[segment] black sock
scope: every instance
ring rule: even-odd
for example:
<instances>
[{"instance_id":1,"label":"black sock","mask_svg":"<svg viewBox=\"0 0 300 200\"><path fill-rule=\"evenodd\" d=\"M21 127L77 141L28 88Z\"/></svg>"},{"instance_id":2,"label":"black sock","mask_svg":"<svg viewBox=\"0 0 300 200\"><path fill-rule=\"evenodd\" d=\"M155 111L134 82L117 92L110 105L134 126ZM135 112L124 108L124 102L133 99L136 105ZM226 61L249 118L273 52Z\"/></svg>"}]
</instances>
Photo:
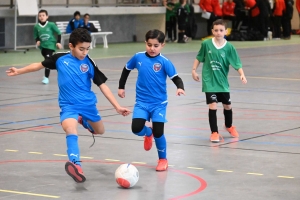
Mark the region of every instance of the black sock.
<instances>
[{"instance_id":1,"label":"black sock","mask_svg":"<svg viewBox=\"0 0 300 200\"><path fill-rule=\"evenodd\" d=\"M214 132L218 132L217 119L217 110L215 110L209 109L209 120L210 128L212 133Z\"/></svg>"},{"instance_id":2,"label":"black sock","mask_svg":"<svg viewBox=\"0 0 300 200\"><path fill-rule=\"evenodd\" d=\"M48 78L50 74L50 69L45 68L45 77Z\"/></svg>"},{"instance_id":3,"label":"black sock","mask_svg":"<svg viewBox=\"0 0 300 200\"><path fill-rule=\"evenodd\" d=\"M232 109L228 110L225 110L225 108L223 112L225 119L225 125L228 129L229 128L232 126Z\"/></svg>"}]
</instances>

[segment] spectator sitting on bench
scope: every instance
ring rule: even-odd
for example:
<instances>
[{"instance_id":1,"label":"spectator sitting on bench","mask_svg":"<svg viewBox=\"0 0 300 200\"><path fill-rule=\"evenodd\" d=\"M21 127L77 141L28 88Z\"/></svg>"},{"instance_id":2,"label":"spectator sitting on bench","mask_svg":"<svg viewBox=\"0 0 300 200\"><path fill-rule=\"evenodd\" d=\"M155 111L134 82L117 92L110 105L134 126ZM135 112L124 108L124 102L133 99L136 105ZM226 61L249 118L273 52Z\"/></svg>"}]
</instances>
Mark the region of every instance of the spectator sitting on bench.
<instances>
[{"instance_id":1,"label":"spectator sitting on bench","mask_svg":"<svg viewBox=\"0 0 300 200\"><path fill-rule=\"evenodd\" d=\"M81 18L80 12L79 11L75 11L74 13L74 17L70 20L68 25L66 29L66 33L70 33L77 28L81 27L81 24L82 26L84 22L83 21Z\"/></svg>"},{"instance_id":2,"label":"spectator sitting on bench","mask_svg":"<svg viewBox=\"0 0 300 200\"><path fill-rule=\"evenodd\" d=\"M90 16L87 12L84 16L83 20L84 20L83 24L79 27L81 28L84 28L88 30L90 33L93 32L98 32L98 31L97 27L96 29L93 23L89 22Z\"/></svg>"}]
</instances>

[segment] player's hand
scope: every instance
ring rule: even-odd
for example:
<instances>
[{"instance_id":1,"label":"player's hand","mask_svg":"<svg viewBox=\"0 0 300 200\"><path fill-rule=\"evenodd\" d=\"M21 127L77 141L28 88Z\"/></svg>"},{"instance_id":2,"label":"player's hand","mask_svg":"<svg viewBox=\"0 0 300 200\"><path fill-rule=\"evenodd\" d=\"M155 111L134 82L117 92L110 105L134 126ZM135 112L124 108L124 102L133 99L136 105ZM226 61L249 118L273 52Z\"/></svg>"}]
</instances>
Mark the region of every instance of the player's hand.
<instances>
[{"instance_id":1,"label":"player's hand","mask_svg":"<svg viewBox=\"0 0 300 200\"><path fill-rule=\"evenodd\" d=\"M118 92L118 96L122 98L126 97L125 96L125 90L123 89L119 89Z\"/></svg>"},{"instance_id":2,"label":"player's hand","mask_svg":"<svg viewBox=\"0 0 300 200\"><path fill-rule=\"evenodd\" d=\"M37 41L36 44L37 47L41 46L40 45L40 41Z\"/></svg>"},{"instance_id":3,"label":"player's hand","mask_svg":"<svg viewBox=\"0 0 300 200\"><path fill-rule=\"evenodd\" d=\"M56 44L56 45L58 49L62 49L62 45L59 43Z\"/></svg>"},{"instance_id":4,"label":"player's hand","mask_svg":"<svg viewBox=\"0 0 300 200\"><path fill-rule=\"evenodd\" d=\"M131 112L129 109L122 107L118 107L120 108L116 108L116 111L120 114L124 116L128 116Z\"/></svg>"},{"instance_id":5,"label":"player's hand","mask_svg":"<svg viewBox=\"0 0 300 200\"><path fill-rule=\"evenodd\" d=\"M245 76L243 74L242 76L241 74L240 79L244 85L245 84L247 83L247 80Z\"/></svg>"},{"instance_id":6,"label":"player's hand","mask_svg":"<svg viewBox=\"0 0 300 200\"><path fill-rule=\"evenodd\" d=\"M199 76L194 69L192 72L192 76L195 81L200 82L200 80Z\"/></svg>"},{"instance_id":7,"label":"player's hand","mask_svg":"<svg viewBox=\"0 0 300 200\"><path fill-rule=\"evenodd\" d=\"M8 76L15 76L19 74L18 71L18 69L14 67L10 68L6 71L6 72Z\"/></svg>"},{"instance_id":8,"label":"player's hand","mask_svg":"<svg viewBox=\"0 0 300 200\"><path fill-rule=\"evenodd\" d=\"M185 91L184 90L179 88L178 90L177 88L176 95L177 96L185 95Z\"/></svg>"}]
</instances>

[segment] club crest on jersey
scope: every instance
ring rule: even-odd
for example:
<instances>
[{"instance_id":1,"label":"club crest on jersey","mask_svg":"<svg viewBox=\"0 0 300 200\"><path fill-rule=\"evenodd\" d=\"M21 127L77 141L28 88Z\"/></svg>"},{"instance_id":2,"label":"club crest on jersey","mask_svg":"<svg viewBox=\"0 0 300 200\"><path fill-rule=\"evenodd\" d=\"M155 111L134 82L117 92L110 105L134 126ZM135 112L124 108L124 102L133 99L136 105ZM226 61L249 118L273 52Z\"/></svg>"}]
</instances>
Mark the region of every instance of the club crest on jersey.
<instances>
[{"instance_id":1,"label":"club crest on jersey","mask_svg":"<svg viewBox=\"0 0 300 200\"><path fill-rule=\"evenodd\" d=\"M155 72L159 72L160 71L162 67L160 63L156 63L153 65L153 69Z\"/></svg>"},{"instance_id":2,"label":"club crest on jersey","mask_svg":"<svg viewBox=\"0 0 300 200\"><path fill-rule=\"evenodd\" d=\"M80 70L84 73L88 71L89 70L89 66L85 64L81 64L80 66Z\"/></svg>"}]
</instances>

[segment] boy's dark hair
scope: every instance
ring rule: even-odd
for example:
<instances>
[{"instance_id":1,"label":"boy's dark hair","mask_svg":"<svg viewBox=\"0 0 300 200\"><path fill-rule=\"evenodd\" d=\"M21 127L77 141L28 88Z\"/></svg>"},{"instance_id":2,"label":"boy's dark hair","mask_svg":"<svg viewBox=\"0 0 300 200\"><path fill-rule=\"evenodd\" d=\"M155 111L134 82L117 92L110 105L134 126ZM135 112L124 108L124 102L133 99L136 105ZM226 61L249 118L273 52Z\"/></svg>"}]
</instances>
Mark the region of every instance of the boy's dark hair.
<instances>
[{"instance_id":1,"label":"boy's dark hair","mask_svg":"<svg viewBox=\"0 0 300 200\"><path fill-rule=\"evenodd\" d=\"M74 15L74 19L78 14L80 16L81 15L79 11L75 11L73 17Z\"/></svg>"},{"instance_id":2,"label":"boy's dark hair","mask_svg":"<svg viewBox=\"0 0 300 200\"><path fill-rule=\"evenodd\" d=\"M225 21L221 19L217 19L217 20L213 22L212 26L212 30L214 26L217 25L222 25L226 28L224 29L228 28L226 27L227 25Z\"/></svg>"},{"instance_id":3,"label":"boy's dark hair","mask_svg":"<svg viewBox=\"0 0 300 200\"><path fill-rule=\"evenodd\" d=\"M90 16L87 12L86 15L85 13L83 17L85 18L87 16L91 17Z\"/></svg>"},{"instance_id":4,"label":"boy's dark hair","mask_svg":"<svg viewBox=\"0 0 300 200\"><path fill-rule=\"evenodd\" d=\"M165 41L165 36L163 32L159 30L155 29L151 30L150 30L146 33L145 38L147 42L150 39L157 39L159 43L164 43Z\"/></svg>"},{"instance_id":5,"label":"boy's dark hair","mask_svg":"<svg viewBox=\"0 0 300 200\"><path fill-rule=\"evenodd\" d=\"M43 13L45 13L47 17L48 15L48 14L47 10L42 9L42 10L39 11L38 14Z\"/></svg>"},{"instance_id":6,"label":"boy's dark hair","mask_svg":"<svg viewBox=\"0 0 300 200\"><path fill-rule=\"evenodd\" d=\"M91 43L91 36L89 32L88 31L88 30L82 28L78 28L73 31L72 32L69 39L69 44L70 42L73 46L74 47L79 43L81 43L86 42Z\"/></svg>"}]
</instances>

